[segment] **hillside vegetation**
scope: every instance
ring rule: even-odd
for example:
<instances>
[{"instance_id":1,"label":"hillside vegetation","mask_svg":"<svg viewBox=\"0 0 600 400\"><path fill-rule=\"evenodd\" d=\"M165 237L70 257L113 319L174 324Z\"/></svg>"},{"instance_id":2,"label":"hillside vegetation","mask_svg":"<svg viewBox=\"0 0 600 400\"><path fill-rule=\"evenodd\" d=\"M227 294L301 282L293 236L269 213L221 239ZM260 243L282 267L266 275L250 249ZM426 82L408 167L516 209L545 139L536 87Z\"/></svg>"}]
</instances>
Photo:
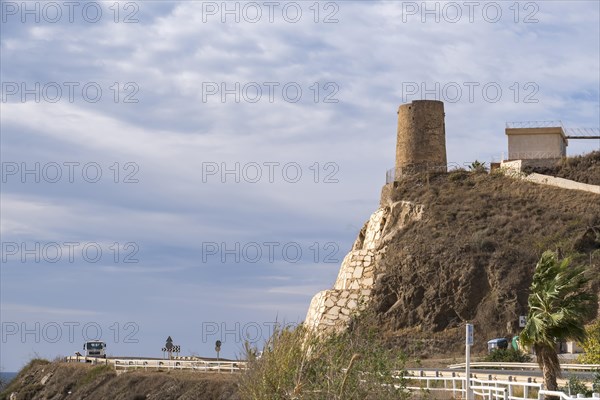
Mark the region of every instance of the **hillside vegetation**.
<instances>
[{"instance_id":1,"label":"hillside vegetation","mask_svg":"<svg viewBox=\"0 0 600 400\"><path fill-rule=\"evenodd\" d=\"M535 264L546 249L573 256L573 264L587 264L594 291L600 289L600 196L592 193L555 188L506 177L498 173L455 171L447 174L426 174L407 177L382 189L381 203L383 207L397 201L410 201L424 206L422 218L409 223L387 242L387 251L376 267L381 274L377 280L371 305L367 312L352 321L348 332L319 344L306 341L304 333L283 331L275 335L262 358L251 360L251 370L243 376L172 371L134 371L118 374L110 367L32 360L0 395L0 399L33 400L87 399L92 400L190 399L287 398L301 394L306 398L370 398L364 394L363 373L375 373L378 391L373 398L389 398L398 395L389 384L394 378L389 371L403 368L402 350L412 356L456 354L464 350L464 322L475 323L475 351L483 352L488 339L519 334L518 317L527 314L527 299ZM573 162L567 161L556 171L569 179L579 177L588 183L596 183L599 151ZM312 357L303 351L312 348Z\"/></svg>"},{"instance_id":2,"label":"hillside vegetation","mask_svg":"<svg viewBox=\"0 0 600 400\"><path fill-rule=\"evenodd\" d=\"M596 185L600 185L600 150L584 155L561 159L553 167L529 167L525 169L526 173L532 172L559 177L572 180L579 182Z\"/></svg>"},{"instance_id":3,"label":"hillside vegetation","mask_svg":"<svg viewBox=\"0 0 600 400\"><path fill-rule=\"evenodd\" d=\"M0 395L0 400L52 400L75 399L98 400L173 400L177 399L184 400L237 400L237 377L230 374L203 373L179 371L146 371L140 370L117 374L110 366L75 363L52 362L36 359L28 364Z\"/></svg>"},{"instance_id":4,"label":"hillside vegetation","mask_svg":"<svg viewBox=\"0 0 600 400\"><path fill-rule=\"evenodd\" d=\"M580 191L560 189L509 178L497 173L491 174L457 171L447 174L413 176L383 187L382 205L405 199L425 206L423 220L412 222L389 242L386 254L377 268L385 273L376 285L373 308L379 317L382 335L392 344L399 345L414 353L446 352L464 341L463 325L467 321L473 322L477 330L477 350L483 350L486 340L497 337L509 337L519 333L518 316L527 314L527 298L534 268L543 250L556 250L563 255L573 255L575 263L591 264L590 271L596 291L599 287L600 267L600 196Z\"/></svg>"}]
</instances>

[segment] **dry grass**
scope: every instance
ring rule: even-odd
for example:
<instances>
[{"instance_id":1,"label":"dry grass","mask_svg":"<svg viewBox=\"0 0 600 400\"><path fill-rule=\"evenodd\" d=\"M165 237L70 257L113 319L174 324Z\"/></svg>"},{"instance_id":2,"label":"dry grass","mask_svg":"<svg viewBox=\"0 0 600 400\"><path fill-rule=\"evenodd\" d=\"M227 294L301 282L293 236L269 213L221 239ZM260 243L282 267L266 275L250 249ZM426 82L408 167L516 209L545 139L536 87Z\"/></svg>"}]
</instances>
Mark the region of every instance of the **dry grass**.
<instances>
[{"instance_id":1,"label":"dry grass","mask_svg":"<svg viewBox=\"0 0 600 400\"><path fill-rule=\"evenodd\" d=\"M260 359L251 360L248 372L242 377L240 385L240 395L242 399L255 400L298 399L358 400L369 399L396 399L409 398L402 389L403 381L403 373L397 378L395 371L402 371L404 366L404 357L398 351L387 349L375 335L375 330L365 328L370 325L365 321L367 317L363 316L363 323L360 328L341 335L333 335L325 337L316 337L301 326L293 330L288 329L276 331ZM397 389L394 385L401 385Z\"/></svg>"},{"instance_id":2,"label":"dry grass","mask_svg":"<svg viewBox=\"0 0 600 400\"><path fill-rule=\"evenodd\" d=\"M391 201L407 200L424 205L424 219L411 223L388 244L387 252L379 267L386 273L376 285L373 308L380 317L381 335L388 338L390 345L399 346L411 357L423 358L430 354L448 354L461 347L464 340L463 323L472 321L478 329L475 351L484 351L486 340L496 337L510 337L519 332L518 317L527 313L527 301L533 270L542 252L548 249L574 255L574 263L592 264L590 271L596 291L600 286L600 199L596 194L549 187L513 179L497 174L481 174L458 171L453 173L415 176L403 179L388 195Z\"/></svg>"},{"instance_id":3,"label":"dry grass","mask_svg":"<svg viewBox=\"0 0 600 400\"><path fill-rule=\"evenodd\" d=\"M535 168L527 168L524 172L536 172L542 174L554 176L572 180L579 182L596 185L600 185L600 151L595 151L585 155L561 159L555 166L543 168L539 167Z\"/></svg>"},{"instance_id":4,"label":"dry grass","mask_svg":"<svg viewBox=\"0 0 600 400\"><path fill-rule=\"evenodd\" d=\"M168 400L183 399L206 399L233 400L237 399L237 375L225 374L208 374L189 371L170 371L166 372L146 371L131 371L117 375L113 369L103 365L97 366L81 363L42 362L34 360L22 370L19 374L0 395L0 400L8 399L11 393L16 392L19 400L34 400L51 399L55 400L72 399L102 400L109 399L115 400L152 399ZM52 374L44 385L41 384L42 377Z\"/></svg>"}]
</instances>

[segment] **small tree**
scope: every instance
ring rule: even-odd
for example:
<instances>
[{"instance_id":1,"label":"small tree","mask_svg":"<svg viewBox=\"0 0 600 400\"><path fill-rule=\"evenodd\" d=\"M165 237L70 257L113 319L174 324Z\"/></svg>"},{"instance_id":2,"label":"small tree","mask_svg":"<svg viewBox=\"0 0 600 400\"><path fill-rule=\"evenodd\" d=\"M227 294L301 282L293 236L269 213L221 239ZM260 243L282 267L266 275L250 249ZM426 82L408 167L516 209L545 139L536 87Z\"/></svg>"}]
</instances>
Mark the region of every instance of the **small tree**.
<instances>
[{"instance_id":1,"label":"small tree","mask_svg":"<svg viewBox=\"0 0 600 400\"><path fill-rule=\"evenodd\" d=\"M507 349L494 349L485 357L485 361L494 362L529 362L532 358L518 349L509 348Z\"/></svg>"},{"instance_id":2,"label":"small tree","mask_svg":"<svg viewBox=\"0 0 600 400\"><path fill-rule=\"evenodd\" d=\"M587 364L600 364L600 318L592 324L586 327L587 337L581 344L584 352L579 358L580 362Z\"/></svg>"},{"instance_id":3,"label":"small tree","mask_svg":"<svg viewBox=\"0 0 600 400\"><path fill-rule=\"evenodd\" d=\"M473 161L469 167L469 170L472 172L479 173L483 173L487 172L487 168L485 164L485 162L481 162L477 160Z\"/></svg>"},{"instance_id":4,"label":"small tree","mask_svg":"<svg viewBox=\"0 0 600 400\"><path fill-rule=\"evenodd\" d=\"M581 394L587 397L592 395L592 390L588 389L588 387L585 381L576 376L571 376L566 384L563 388L562 391L572 396L577 396L575 395Z\"/></svg>"},{"instance_id":5,"label":"small tree","mask_svg":"<svg viewBox=\"0 0 600 400\"><path fill-rule=\"evenodd\" d=\"M542 370L546 388L550 390L558 390L557 379L561 371L556 348L559 341L570 339L581 341L586 340L586 332L584 326L584 320L596 304L595 296L586 290L588 280L584 275L585 267L573 267L568 257L559 262L557 254L546 250L536 266L528 300L529 309L527 323L520 335L521 344L533 347L539 365Z\"/></svg>"}]
</instances>

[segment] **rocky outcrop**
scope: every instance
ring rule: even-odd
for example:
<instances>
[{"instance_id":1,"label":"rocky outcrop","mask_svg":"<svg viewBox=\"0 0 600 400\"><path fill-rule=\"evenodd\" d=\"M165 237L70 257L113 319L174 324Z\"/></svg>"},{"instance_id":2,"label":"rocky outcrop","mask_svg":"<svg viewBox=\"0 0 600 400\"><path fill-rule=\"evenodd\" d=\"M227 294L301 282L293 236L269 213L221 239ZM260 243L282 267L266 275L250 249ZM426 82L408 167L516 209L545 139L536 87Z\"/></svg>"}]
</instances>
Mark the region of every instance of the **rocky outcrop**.
<instances>
[{"instance_id":1,"label":"rocky outcrop","mask_svg":"<svg viewBox=\"0 0 600 400\"><path fill-rule=\"evenodd\" d=\"M352 315L364 309L370 302L372 289L379 273L377 266L379 262L385 255L387 242L392 238L409 222L421 219L423 212L423 207L407 201L400 201L384 205L374 212L362 229L350 252L344 258L333 289L319 292L312 299L305 321L305 325L320 332L338 332L345 329Z\"/></svg>"},{"instance_id":2,"label":"rocky outcrop","mask_svg":"<svg viewBox=\"0 0 600 400\"><path fill-rule=\"evenodd\" d=\"M64 400L75 399L98 400L114 399L151 400L187 399L238 400L238 374L205 373L196 371L186 371L166 370L160 371L132 370L115 372L112 367L105 365L92 365L88 363L79 363L49 362L45 360L35 359L23 368L19 373L0 394L0 400L19 400L23 399L34 400Z\"/></svg>"},{"instance_id":3,"label":"rocky outcrop","mask_svg":"<svg viewBox=\"0 0 600 400\"><path fill-rule=\"evenodd\" d=\"M593 291L600 289L600 195L578 190L568 190L506 177L501 174L469 173L464 170L446 174L414 176L386 186L382 193L382 205L402 200L423 204L425 212L420 220L406 225L386 240L386 254L377 264L378 277L371 293L370 303L383 337L393 338L393 345L415 349L429 345L434 335L440 340L432 354L462 346L463 325L467 321L475 325L479 340L476 344L476 351L485 349L485 341L497 337L512 337L520 332L519 317L527 314L527 301L533 272L542 252L546 250L556 251L563 256L571 255L574 264L587 265Z\"/></svg>"},{"instance_id":4,"label":"rocky outcrop","mask_svg":"<svg viewBox=\"0 0 600 400\"><path fill-rule=\"evenodd\" d=\"M360 327L361 319L353 320L352 316L368 308L375 317L374 323L383 338L392 345L401 347L411 354L440 354L460 347L465 338L463 326L466 321L475 324L479 339L475 351L484 350L487 338L511 337L519 333L519 316L527 314L527 302L533 271L542 252L546 250L558 251L562 256L571 255L574 263L588 266L593 290L600 290L600 203L598 194L537 184L495 173L489 174L457 171L446 174L424 174L404 177L383 187L379 207L360 232L351 250L344 259L333 288L319 293L312 300L305 323L319 332L341 332L350 325ZM367 318L364 323L373 323L373 318Z\"/></svg>"}]
</instances>

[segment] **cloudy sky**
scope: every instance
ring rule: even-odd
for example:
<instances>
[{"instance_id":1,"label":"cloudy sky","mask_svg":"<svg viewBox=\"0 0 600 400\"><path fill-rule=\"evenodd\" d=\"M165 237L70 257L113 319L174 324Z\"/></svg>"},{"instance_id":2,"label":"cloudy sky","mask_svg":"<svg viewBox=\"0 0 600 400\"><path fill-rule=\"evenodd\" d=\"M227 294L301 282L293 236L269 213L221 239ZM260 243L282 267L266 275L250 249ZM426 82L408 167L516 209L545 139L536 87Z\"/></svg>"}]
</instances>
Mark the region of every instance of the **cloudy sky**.
<instances>
[{"instance_id":1,"label":"cloudy sky","mask_svg":"<svg viewBox=\"0 0 600 400\"><path fill-rule=\"evenodd\" d=\"M165 338L170 335L186 354L214 355L214 341L223 340L222 357L238 356L244 338L259 342L268 336L273 322L301 322L314 293L332 287L341 261L364 222L376 208L386 172L394 163L397 106L417 98L445 100L448 160L453 163L500 160L507 147L504 131L506 121L561 120L568 127L600 127L599 93L600 3L591 1L483 2L316 1L280 2L23 2L1 1L1 147L2 169L1 212L1 371L15 371L33 356L69 355L80 349L85 338L102 337L112 355L161 356ZM600 148L599 141L572 141L567 151L572 155Z\"/></svg>"}]
</instances>

